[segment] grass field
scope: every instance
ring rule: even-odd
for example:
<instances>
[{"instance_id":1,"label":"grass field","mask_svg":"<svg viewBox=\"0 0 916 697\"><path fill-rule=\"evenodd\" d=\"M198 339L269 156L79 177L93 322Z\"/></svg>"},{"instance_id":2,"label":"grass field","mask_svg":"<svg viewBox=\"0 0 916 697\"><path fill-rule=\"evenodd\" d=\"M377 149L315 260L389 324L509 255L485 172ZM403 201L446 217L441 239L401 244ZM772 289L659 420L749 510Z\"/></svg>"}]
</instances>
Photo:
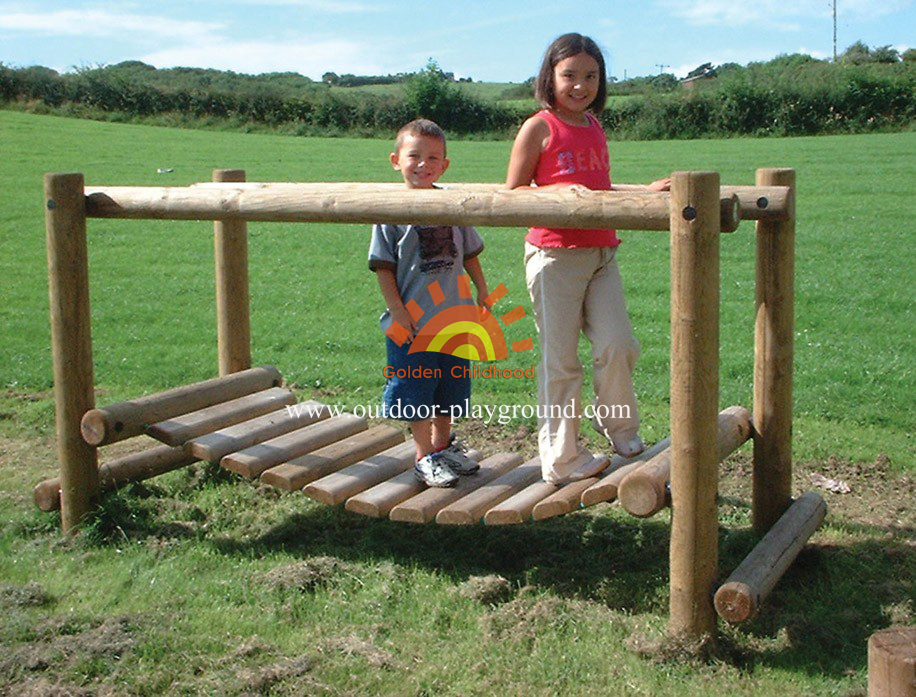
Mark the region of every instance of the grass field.
<instances>
[{"instance_id":1,"label":"grass field","mask_svg":"<svg viewBox=\"0 0 916 697\"><path fill-rule=\"evenodd\" d=\"M615 507L599 507L548 523L508 530L417 529L364 520L193 467L108 498L95 526L79 542L59 542L56 516L36 513L29 502L32 484L55 473L47 292L41 184L45 171L80 171L93 184L184 184L209 180L213 167L243 167L252 181L394 181L385 141L244 135L95 123L1 111L0 318L0 426L1 604L10 618L0 631L0 694L64 685L91 694L487 694L860 694L865 683L865 638L878 627L914 623L913 409L914 395L913 215L908 210L916 179L915 133L820 138L611 144L615 182L645 182L681 168L720 170L723 183L751 184L758 166L786 166L798 169L794 442L798 492L811 471L852 481L853 495L829 497L829 520L757 620L742 628L723 628L720 652L711 663L691 662L661 641L667 614L667 513L647 521L630 520ZM366 226L250 225L253 360L276 365L301 395L352 406L375 403L384 380L376 319L383 305L366 263ZM210 223L90 221L94 355L99 404L210 377L217 372ZM647 441L668 433L668 256L666 234L622 231L620 259L631 314L643 351L636 378ZM746 223L722 241L721 405L752 403L754 226ZM746 451L723 467L721 568L726 575L754 543L748 532ZM527 302L521 260L522 230L484 229L484 267L491 283L509 287L504 309ZM509 142L451 142L448 181L498 182L504 177ZM475 401L490 404L534 404L532 383L475 383ZM532 424L524 421L472 430L479 439L533 449ZM509 341L535 334L530 318L509 327ZM505 367L529 367L536 359L517 353Z\"/></svg>"}]
</instances>

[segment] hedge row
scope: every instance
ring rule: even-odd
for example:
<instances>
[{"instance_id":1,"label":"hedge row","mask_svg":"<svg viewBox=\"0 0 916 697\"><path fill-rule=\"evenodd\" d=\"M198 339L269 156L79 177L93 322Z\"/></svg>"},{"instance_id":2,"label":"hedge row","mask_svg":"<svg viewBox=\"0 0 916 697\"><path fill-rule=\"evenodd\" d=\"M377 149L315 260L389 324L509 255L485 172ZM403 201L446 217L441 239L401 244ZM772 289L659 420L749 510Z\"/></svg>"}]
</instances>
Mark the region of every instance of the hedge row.
<instances>
[{"instance_id":1,"label":"hedge row","mask_svg":"<svg viewBox=\"0 0 916 697\"><path fill-rule=\"evenodd\" d=\"M620 138L643 139L683 139L707 137L752 136L791 136L865 132L877 130L896 130L910 128L916 120L916 82L911 75L882 80L866 73L849 72L844 81L812 87L802 87L794 85L769 86L738 80L722 83L715 91L703 91L693 94L670 94L631 99L608 108L601 117L606 129Z\"/></svg>"},{"instance_id":2,"label":"hedge row","mask_svg":"<svg viewBox=\"0 0 916 697\"><path fill-rule=\"evenodd\" d=\"M267 88L227 91L184 87L172 89L144 83L105 68L64 75L42 68L13 69L0 65L0 102L29 104L64 113L137 120L169 116L174 122L201 121L272 128L303 134L389 135L408 120L422 115L437 121L449 134L510 137L526 114L511 107L474 98L446 79L434 66L408 80L404 92L381 95L358 92L342 95L321 87L294 98ZM790 136L912 128L916 116L916 70L902 69L883 74L848 69L831 72L832 79L804 82L796 80L765 81L752 79L746 74L716 83L713 88L692 92L681 90L666 94L651 94L612 101L601 117L610 137L618 139L679 139L752 135Z\"/></svg>"}]
</instances>

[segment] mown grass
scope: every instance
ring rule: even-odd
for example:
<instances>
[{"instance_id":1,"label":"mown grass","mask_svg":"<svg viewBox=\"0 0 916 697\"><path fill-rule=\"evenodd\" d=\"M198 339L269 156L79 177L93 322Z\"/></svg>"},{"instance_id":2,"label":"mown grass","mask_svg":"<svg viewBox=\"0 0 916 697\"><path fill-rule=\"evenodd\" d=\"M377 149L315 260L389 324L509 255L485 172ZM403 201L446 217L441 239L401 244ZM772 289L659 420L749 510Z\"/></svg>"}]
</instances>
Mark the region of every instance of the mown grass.
<instances>
[{"instance_id":1,"label":"mown grass","mask_svg":"<svg viewBox=\"0 0 916 697\"><path fill-rule=\"evenodd\" d=\"M89 184L184 184L208 180L213 167L243 167L251 180L393 180L386 141L304 139L120 126L0 111L0 181L6 194L1 208L0 405L0 534L1 684L10 694L59 686L92 694L488 694L860 694L865 682L865 639L888 624L912 624L914 574L912 495L913 298L910 290L912 219L905 208L912 187L914 134L830 138L611 144L616 181L648 181L676 169L719 169L724 183L751 183L758 166L796 166L799 184L795 398L796 492L809 468L853 480L855 494L831 500L831 516L756 619L745 627L722 627L719 650L708 663L690 659L688 648L666 643L668 514L640 522L604 506L550 522L507 529L416 527L366 520L194 466L108 497L86 534L76 541L59 541L57 516L33 511L30 485L55 473L41 177L47 171L83 171ZM93 327L99 404L212 376L216 373L211 227L208 223L90 221ZM368 232L363 226L251 225L250 234L254 361L276 364L301 394L350 405L375 403L383 380L376 320L382 302L365 262ZM665 234L624 232L621 259L631 313L644 349L637 376L647 440L667 433L668 258ZM750 404L753 342L753 229L747 224L722 241L722 404ZM750 549L747 467L740 455L724 478L720 564L724 577ZM527 303L520 260L522 231L487 229L484 262L490 280L510 288L504 308ZM500 181L509 143L451 142L449 181ZM514 380L475 384L475 401L492 404L534 403L533 386ZM515 422L486 430L495 440L532 426ZM510 341L534 334L530 319L507 328ZM511 357L512 366L529 366L534 359L523 354Z\"/></svg>"},{"instance_id":2,"label":"mown grass","mask_svg":"<svg viewBox=\"0 0 916 697\"><path fill-rule=\"evenodd\" d=\"M913 133L846 137L613 144L614 179L629 182L647 181L677 169L716 169L726 183L750 184L758 166L795 166L798 172L798 235L796 273L795 404L799 424L810 423L795 439L795 456L804 459L840 458L868 463L883 454L898 468L911 459L912 396L916 387L912 357L913 301L908 282L913 260L903 245L914 230L906 207L913 180ZM250 180L396 180L385 159L391 145L383 140L307 139L119 126L1 112L7 155L0 173L7 197L3 212L2 266L5 302L0 312L9 330L0 367L0 382L17 393L34 393L51 387L40 177L47 171L83 171L89 184L186 184L209 179L213 166L244 167ZM210 225L196 223L91 221L90 236L96 382L114 398L212 376L215 362ZM338 398L349 406L374 400L382 382L374 337L381 297L365 264L366 226L251 225L251 281L254 360L277 365L294 385ZM667 429L668 359L668 242L665 233L624 232L620 258L631 313L643 350L636 379L649 438L660 438ZM722 240L721 404L750 404L752 382L754 227L748 223ZM483 261L492 286L504 282L511 293L501 302L529 306L520 262L522 230L483 230L487 246ZM504 174L509 142L452 142L449 181L499 181ZM533 398L531 381L478 382L474 392L480 403L530 404ZM527 319L508 328L511 341L534 335L533 321ZM532 354L515 354L511 367L530 367ZM172 174L157 175L157 168L175 168Z\"/></svg>"}]
</instances>

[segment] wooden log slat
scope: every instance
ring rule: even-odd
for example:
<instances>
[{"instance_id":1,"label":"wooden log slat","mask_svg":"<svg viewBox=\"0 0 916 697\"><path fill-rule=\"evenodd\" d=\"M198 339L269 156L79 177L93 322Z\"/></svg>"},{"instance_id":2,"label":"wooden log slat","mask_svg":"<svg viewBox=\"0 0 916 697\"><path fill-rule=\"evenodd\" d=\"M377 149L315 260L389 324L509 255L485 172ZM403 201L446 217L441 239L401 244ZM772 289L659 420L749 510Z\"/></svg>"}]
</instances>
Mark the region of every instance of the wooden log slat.
<instances>
[{"instance_id":1,"label":"wooden log slat","mask_svg":"<svg viewBox=\"0 0 916 697\"><path fill-rule=\"evenodd\" d=\"M170 446L180 446L193 438L273 412L282 406L295 404L296 399L292 392L282 387L273 387L268 389L152 424L146 428L146 434Z\"/></svg>"},{"instance_id":2,"label":"wooden log slat","mask_svg":"<svg viewBox=\"0 0 916 697\"><path fill-rule=\"evenodd\" d=\"M668 447L625 477L619 486L618 495L621 506L629 513L637 517L650 517L658 512L668 504L667 486L670 477L671 449ZM720 462L751 437L750 411L740 406L732 406L719 413L718 420L718 457Z\"/></svg>"},{"instance_id":3,"label":"wooden log slat","mask_svg":"<svg viewBox=\"0 0 916 697\"><path fill-rule=\"evenodd\" d=\"M312 452L266 470L260 476L260 481L268 485L288 491L301 490L306 484L404 442L404 433L400 429L386 425L379 425L318 449Z\"/></svg>"},{"instance_id":4,"label":"wooden log slat","mask_svg":"<svg viewBox=\"0 0 916 697\"><path fill-rule=\"evenodd\" d=\"M191 187L86 187L86 212L89 217L139 219L269 221L280 222L380 223L400 224L406 219L419 224L575 228L587 227L661 231L669 229L669 194L665 192L629 191L584 191L520 189L512 190L469 187L429 190L406 189L402 187L378 188L372 185L358 187L299 184L252 186L201 186ZM727 217L724 229L738 212L736 204L728 203L721 206ZM727 194L724 199L731 200L734 194Z\"/></svg>"},{"instance_id":5,"label":"wooden log slat","mask_svg":"<svg viewBox=\"0 0 916 697\"><path fill-rule=\"evenodd\" d=\"M98 409L91 409L83 415L80 426L83 439L91 445L99 446L119 441L142 433L147 425L282 384L282 378L275 367L265 366L243 371L222 377L200 382Z\"/></svg>"},{"instance_id":6,"label":"wooden log slat","mask_svg":"<svg viewBox=\"0 0 916 697\"><path fill-rule=\"evenodd\" d=\"M460 476L456 486L449 488L430 488L395 506L391 510L389 516L392 521L422 524L432 522L440 510L469 493L476 490L521 464L523 458L513 453L499 453L488 458L481 462L479 471L472 475Z\"/></svg>"},{"instance_id":7,"label":"wooden log slat","mask_svg":"<svg viewBox=\"0 0 916 697\"><path fill-rule=\"evenodd\" d=\"M100 491L111 491L134 481L141 481L191 464L200 460L179 447L160 445L104 463L98 467L98 477ZM48 512L60 509L60 478L52 478L39 483L33 490L33 499L37 507L43 511Z\"/></svg>"},{"instance_id":8,"label":"wooden log slat","mask_svg":"<svg viewBox=\"0 0 916 697\"><path fill-rule=\"evenodd\" d=\"M604 476L581 493L581 504L586 507L602 502L610 502L616 499L619 486L625 477L670 445L670 438L665 438L633 458L624 458L619 455L614 455Z\"/></svg>"},{"instance_id":9,"label":"wooden log slat","mask_svg":"<svg viewBox=\"0 0 916 697\"><path fill-rule=\"evenodd\" d=\"M487 511L540 479L541 470L539 457L535 457L527 462L443 508L436 514L436 523L446 525L472 525L480 522Z\"/></svg>"},{"instance_id":10,"label":"wooden log slat","mask_svg":"<svg viewBox=\"0 0 916 697\"><path fill-rule=\"evenodd\" d=\"M228 455L220 459L220 466L250 479L257 478L268 469L366 429L367 425L366 419L349 414L342 414L331 418Z\"/></svg>"},{"instance_id":11,"label":"wooden log slat","mask_svg":"<svg viewBox=\"0 0 916 697\"><path fill-rule=\"evenodd\" d=\"M388 516L390 512L395 506L427 489L426 485L417 479L413 469L414 460L408 470L348 498L345 504L345 510L374 518L383 518ZM466 453L471 459L478 460L480 456L479 451L472 449Z\"/></svg>"},{"instance_id":12,"label":"wooden log slat","mask_svg":"<svg viewBox=\"0 0 916 697\"><path fill-rule=\"evenodd\" d=\"M795 558L826 515L826 505L822 497L814 492L807 492L796 500L772 527L717 591L714 598L715 608L719 616L731 623L740 623L752 617Z\"/></svg>"},{"instance_id":13,"label":"wooden log slat","mask_svg":"<svg viewBox=\"0 0 916 697\"><path fill-rule=\"evenodd\" d=\"M542 501L562 491L561 495L555 498L549 507L541 509L541 514L549 518L562 512L551 513L559 506L572 506L565 513L579 506L579 499L574 503L558 503L575 490L578 498L584 489L598 481L597 473L607 468L609 461L607 456L585 453L579 456L580 462L572 474L561 485L540 481L534 482L491 508L484 516L484 523L492 525L520 524L532 518L535 507ZM588 484L582 485L585 480Z\"/></svg>"},{"instance_id":14,"label":"wooden log slat","mask_svg":"<svg viewBox=\"0 0 916 697\"><path fill-rule=\"evenodd\" d=\"M185 444L185 448L199 459L211 462L218 462L225 455L248 448L254 445L329 418L332 411L325 405L312 400L281 409L247 421L192 439Z\"/></svg>"},{"instance_id":15,"label":"wooden log slat","mask_svg":"<svg viewBox=\"0 0 916 697\"><path fill-rule=\"evenodd\" d=\"M570 482L537 503L533 508L531 514L533 520L539 521L567 514L579 508L581 504L582 493L597 482L599 477L593 476L576 481ZM603 459L605 468L608 463L607 455L595 455L589 468L596 468L595 461Z\"/></svg>"},{"instance_id":16,"label":"wooden log slat","mask_svg":"<svg viewBox=\"0 0 916 697\"><path fill-rule=\"evenodd\" d=\"M313 499L327 505L337 505L343 503L346 499L413 468L415 460L416 446L412 440L408 440L378 454L351 465L308 484L303 489L303 493Z\"/></svg>"},{"instance_id":17,"label":"wooden log slat","mask_svg":"<svg viewBox=\"0 0 916 697\"><path fill-rule=\"evenodd\" d=\"M542 481L537 481L485 512L484 523L488 525L501 525L520 524L530 520L532 510L537 503L557 491L558 485Z\"/></svg>"}]
</instances>

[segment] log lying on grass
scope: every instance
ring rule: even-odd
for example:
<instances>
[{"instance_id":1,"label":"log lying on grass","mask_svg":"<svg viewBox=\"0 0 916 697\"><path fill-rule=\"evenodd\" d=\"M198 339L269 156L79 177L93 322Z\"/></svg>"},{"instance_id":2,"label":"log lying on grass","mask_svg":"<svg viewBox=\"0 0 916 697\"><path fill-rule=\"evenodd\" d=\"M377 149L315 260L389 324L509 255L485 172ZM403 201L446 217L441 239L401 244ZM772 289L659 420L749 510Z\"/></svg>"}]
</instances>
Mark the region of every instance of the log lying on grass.
<instances>
[{"instance_id":1,"label":"log lying on grass","mask_svg":"<svg viewBox=\"0 0 916 697\"><path fill-rule=\"evenodd\" d=\"M100 491L111 491L134 481L141 481L191 464L200 460L179 447L161 445L156 447L131 454L101 465L98 470ZM52 478L39 483L33 490L33 500L39 509L46 512L60 509L60 478Z\"/></svg>"},{"instance_id":2,"label":"log lying on grass","mask_svg":"<svg viewBox=\"0 0 916 697\"><path fill-rule=\"evenodd\" d=\"M639 517L650 517L667 505L667 488L670 475L671 459L671 451L670 446L628 474L621 482L618 493L618 497L622 507L630 514ZM719 413L718 420L718 432L717 437L718 455L720 462L751 437L750 412L741 406L732 406Z\"/></svg>"},{"instance_id":3,"label":"log lying on grass","mask_svg":"<svg viewBox=\"0 0 916 697\"><path fill-rule=\"evenodd\" d=\"M718 615L730 623L740 623L754 616L762 603L825 517L826 505L822 497L814 492L808 492L796 500L748 555L715 594L714 603Z\"/></svg>"},{"instance_id":4,"label":"log lying on grass","mask_svg":"<svg viewBox=\"0 0 916 697\"><path fill-rule=\"evenodd\" d=\"M97 408L87 411L82 418L80 427L83 438L89 445L100 446L141 434L148 425L244 396L256 392L281 385L283 379L275 367L268 366L250 369L222 377L200 382L132 400L121 402L101 409Z\"/></svg>"}]
</instances>

